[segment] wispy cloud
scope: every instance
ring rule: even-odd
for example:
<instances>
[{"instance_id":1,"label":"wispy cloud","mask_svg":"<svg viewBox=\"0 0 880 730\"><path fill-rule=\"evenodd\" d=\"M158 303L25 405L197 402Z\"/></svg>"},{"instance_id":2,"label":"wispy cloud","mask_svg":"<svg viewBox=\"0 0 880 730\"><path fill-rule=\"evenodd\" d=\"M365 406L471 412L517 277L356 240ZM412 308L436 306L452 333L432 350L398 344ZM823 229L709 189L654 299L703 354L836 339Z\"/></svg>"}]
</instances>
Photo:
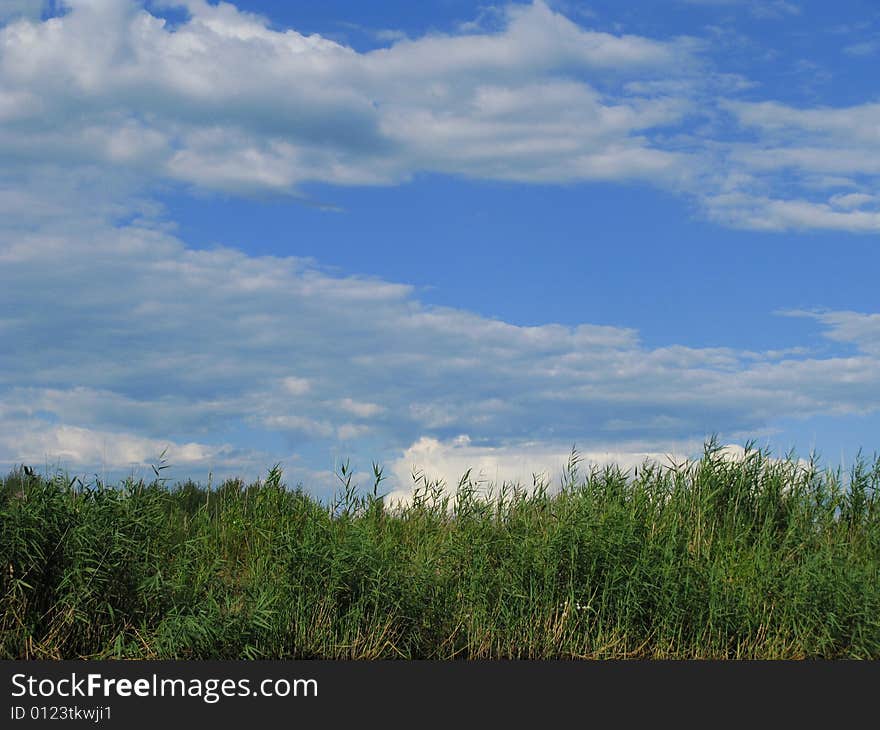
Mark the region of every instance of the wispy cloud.
<instances>
[{"instance_id":1,"label":"wispy cloud","mask_svg":"<svg viewBox=\"0 0 880 730\"><path fill-rule=\"evenodd\" d=\"M876 195L880 174L876 128L880 120L880 104L870 103L844 108L798 108L776 102L723 102L722 107L732 115L740 127L752 135L752 140L719 144L717 150L721 160L714 191L707 194L706 203L710 214L723 222L762 230L821 229L868 233L880 232L880 200Z\"/></svg>"},{"instance_id":2,"label":"wispy cloud","mask_svg":"<svg viewBox=\"0 0 880 730\"><path fill-rule=\"evenodd\" d=\"M689 5L725 8L742 8L755 18L764 19L781 19L792 16L800 15L801 9L799 5L788 0L678 0Z\"/></svg>"},{"instance_id":3,"label":"wispy cloud","mask_svg":"<svg viewBox=\"0 0 880 730\"><path fill-rule=\"evenodd\" d=\"M844 53L852 56L863 57L876 55L880 50L880 40L870 40L868 41L861 41L844 47Z\"/></svg>"},{"instance_id":4,"label":"wispy cloud","mask_svg":"<svg viewBox=\"0 0 880 730\"><path fill-rule=\"evenodd\" d=\"M824 336L835 341L852 345L863 354L871 356L880 356L880 314L874 313L870 314L848 311L815 311L791 310L784 313L784 315L811 318L823 324L826 328Z\"/></svg>"}]
</instances>

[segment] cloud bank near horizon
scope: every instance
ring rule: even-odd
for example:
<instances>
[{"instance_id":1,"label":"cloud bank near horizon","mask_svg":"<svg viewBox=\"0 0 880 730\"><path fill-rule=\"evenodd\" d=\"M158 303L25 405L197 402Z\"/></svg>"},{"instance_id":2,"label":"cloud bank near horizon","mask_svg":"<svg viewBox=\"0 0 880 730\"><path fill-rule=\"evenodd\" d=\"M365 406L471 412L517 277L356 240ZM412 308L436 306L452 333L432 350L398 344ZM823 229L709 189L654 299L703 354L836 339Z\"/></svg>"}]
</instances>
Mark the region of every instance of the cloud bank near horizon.
<instances>
[{"instance_id":1,"label":"cloud bank near horizon","mask_svg":"<svg viewBox=\"0 0 880 730\"><path fill-rule=\"evenodd\" d=\"M53 454L75 466L106 461L120 466L145 461L168 438L177 464L203 468L260 463L269 453L259 445L273 440L285 454L347 447L399 454L425 436L448 443L465 434L474 446L512 449L535 443L549 453L565 453L574 441L583 447L643 453L699 439L721 422L732 433L756 434L781 418L873 412L880 408L880 377L877 316L853 312L787 312L783 315L813 318L830 344L850 351L830 354L821 348L774 351L643 345L636 330L604 326L519 326L457 309L423 305L411 287L378 279L330 274L302 259L249 255L232 249L192 250L166 231L139 225L120 226L83 221L77 237L68 230L5 233L0 255L5 284L0 293L0 337L14 346L0 352L2 413L0 452L6 459L42 461Z\"/></svg>"}]
</instances>

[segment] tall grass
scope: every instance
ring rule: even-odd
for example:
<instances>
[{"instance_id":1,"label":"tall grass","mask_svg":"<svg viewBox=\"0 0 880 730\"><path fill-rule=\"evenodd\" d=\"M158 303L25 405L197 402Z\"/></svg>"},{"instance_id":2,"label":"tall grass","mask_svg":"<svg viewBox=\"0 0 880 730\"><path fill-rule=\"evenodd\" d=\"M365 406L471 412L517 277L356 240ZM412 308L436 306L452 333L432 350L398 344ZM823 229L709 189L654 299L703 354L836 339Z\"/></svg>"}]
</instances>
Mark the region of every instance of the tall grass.
<instances>
[{"instance_id":1,"label":"tall grass","mask_svg":"<svg viewBox=\"0 0 880 730\"><path fill-rule=\"evenodd\" d=\"M211 491L191 482L174 486L130 480L118 486L87 485L15 471L0 482L0 653L3 658L629 658L880 658L880 461L859 460L847 476L790 458L777 460L750 446L742 459L730 460L711 442L700 460L666 468L650 463L628 473L616 467L582 470L574 453L560 488L501 485L487 495L466 477L452 492L421 477L412 503L392 509L379 497L380 468L373 490L361 495L344 471L341 495L329 505L284 485L278 467L254 485L231 480Z\"/></svg>"}]
</instances>

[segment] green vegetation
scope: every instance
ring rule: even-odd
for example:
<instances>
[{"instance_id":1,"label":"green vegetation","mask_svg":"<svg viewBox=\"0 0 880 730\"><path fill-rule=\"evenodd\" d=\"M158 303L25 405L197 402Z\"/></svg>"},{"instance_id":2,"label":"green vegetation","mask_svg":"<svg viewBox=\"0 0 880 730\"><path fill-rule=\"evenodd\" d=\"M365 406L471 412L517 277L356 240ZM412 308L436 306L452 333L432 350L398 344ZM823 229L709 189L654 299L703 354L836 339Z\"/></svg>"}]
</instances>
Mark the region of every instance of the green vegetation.
<instances>
[{"instance_id":1,"label":"green vegetation","mask_svg":"<svg viewBox=\"0 0 880 730\"><path fill-rule=\"evenodd\" d=\"M665 467L649 464L627 473L616 467L584 472L574 451L560 488L503 486L486 496L466 475L457 491L420 477L415 499L406 507L387 507L380 496L381 469L371 492L361 496L344 469L341 495L330 506L283 485L278 467L256 485L230 481L211 491L189 482L175 486L131 480L119 486L87 485L15 471L0 482L0 657L5 658L803 658L880 658L880 461L860 460L846 476L790 457L779 461L752 447L734 461L709 442L700 461Z\"/></svg>"}]
</instances>

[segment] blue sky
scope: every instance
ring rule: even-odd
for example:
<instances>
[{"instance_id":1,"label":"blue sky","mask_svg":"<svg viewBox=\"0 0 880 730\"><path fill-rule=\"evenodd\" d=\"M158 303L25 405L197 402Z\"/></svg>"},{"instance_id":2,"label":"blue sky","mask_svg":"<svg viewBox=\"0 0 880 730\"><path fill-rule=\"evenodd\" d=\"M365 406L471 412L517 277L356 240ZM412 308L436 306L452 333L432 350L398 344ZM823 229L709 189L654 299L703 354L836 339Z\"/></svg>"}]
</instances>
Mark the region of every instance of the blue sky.
<instances>
[{"instance_id":1,"label":"blue sky","mask_svg":"<svg viewBox=\"0 0 880 730\"><path fill-rule=\"evenodd\" d=\"M534 470L556 474L573 442L593 462L695 454L711 432L732 445L753 438L777 451L817 449L834 465L877 447L880 405L880 314L875 275L880 268L880 103L875 70L880 54L880 10L868 2L681 0L662 2L328 2L71 0L11 0L0 15L0 466L25 462L82 473L144 473L166 447L174 478L257 474L280 460L291 480L325 496L333 488L332 467L347 456L362 472L378 459L402 494L413 466L453 481L469 465L491 478L529 479Z\"/></svg>"}]
</instances>

